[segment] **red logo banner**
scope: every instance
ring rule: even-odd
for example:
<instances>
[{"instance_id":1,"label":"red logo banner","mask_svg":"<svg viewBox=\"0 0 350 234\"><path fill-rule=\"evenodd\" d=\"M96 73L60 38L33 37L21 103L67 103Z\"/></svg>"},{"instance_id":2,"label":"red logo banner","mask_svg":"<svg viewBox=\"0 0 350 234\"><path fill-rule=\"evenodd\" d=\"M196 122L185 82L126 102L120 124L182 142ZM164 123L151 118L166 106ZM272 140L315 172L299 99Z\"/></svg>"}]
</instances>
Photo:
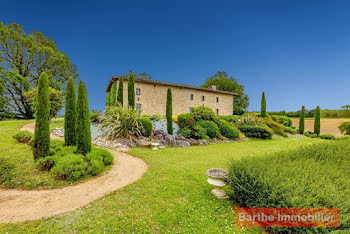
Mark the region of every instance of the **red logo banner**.
<instances>
[{"instance_id":1,"label":"red logo banner","mask_svg":"<svg viewBox=\"0 0 350 234\"><path fill-rule=\"evenodd\" d=\"M338 208L235 208L235 225L238 227L340 227L340 219L339 215L340 211Z\"/></svg>"}]
</instances>

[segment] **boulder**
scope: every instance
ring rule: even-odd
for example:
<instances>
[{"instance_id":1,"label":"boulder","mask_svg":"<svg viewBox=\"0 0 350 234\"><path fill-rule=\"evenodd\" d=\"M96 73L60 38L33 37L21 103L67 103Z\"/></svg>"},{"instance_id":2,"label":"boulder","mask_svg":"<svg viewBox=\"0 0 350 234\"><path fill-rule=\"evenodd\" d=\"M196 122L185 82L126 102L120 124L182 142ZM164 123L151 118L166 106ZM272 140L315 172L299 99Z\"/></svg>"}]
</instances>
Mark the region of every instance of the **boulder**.
<instances>
[{"instance_id":1,"label":"boulder","mask_svg":"<svg viewBox=\"0 0 350 234\"><path fill-rule=\"evenodd\" d=\"M185 140L191 145L199 145L199 144L198 140L191 138Z\"/></svg>"},{"instance_id":2,"label":"boulder","mask_svg":"<svg viewBox=\"0 0 350 234\"><path fill-rule=\"evenodd\" d=\"M200 139L199 141L198 139L199 145L207 145L208 144L206 140Z\"/></svg>"},{"instance_id":3,"label":"boulder","mask_svg":"<svg viewBox=\"0 0 350 234\"><path fill-rule=\"evenodd\" d=\"M176 146L176 141L174 136L168 134L164 137L164 141L163 143L167 146L173 147Z\"/></svg>"},{"instance_id":4,"label":"boulder","mask_svg":"<svg viewBox=\"0 0 350 234\"><path fill-rule=\"evenodd\" d=\"M184 136L180 135L178 135L178 137L177 135L175 139L178 140L186 141L187 140Z\"/></svg>"},{"instance_id":5,"label":"boulder","mask_svg":"<svg viewBox=\"0 0 350 234\"><path fill-rule=\"evenodd\" d=\"M143 139L138 139L134 138L133 140L134 140L137 145L137 146L145 148L149 148L151 147L151 143L150 142Z\"/></svg>"},{"instance_id":6,"label":"boulder","mask_svg":"<svg viewBox=\"0 0 350 234\"><path fill-rule=\"evenodd\" d=\"M186 141L180 140L176 140L176 145L180 147L189 147L190 145L191 144Z\"/></svg>"}]
</instances>

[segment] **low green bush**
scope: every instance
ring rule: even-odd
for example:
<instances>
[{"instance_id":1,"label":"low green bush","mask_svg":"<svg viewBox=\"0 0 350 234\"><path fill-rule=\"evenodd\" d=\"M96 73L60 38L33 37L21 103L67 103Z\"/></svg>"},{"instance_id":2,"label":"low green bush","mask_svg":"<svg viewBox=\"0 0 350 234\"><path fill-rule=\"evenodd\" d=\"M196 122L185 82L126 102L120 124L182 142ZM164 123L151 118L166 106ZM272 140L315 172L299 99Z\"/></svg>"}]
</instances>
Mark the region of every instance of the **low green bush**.
<instances>
[{"instance_id":1,"label":"low green bush","mask_svg":"<svg viewBox=\"0 0 350 234\"><path fill-rule=\"evenodd\" d=\"M350 122L344 122L338 127L342 134L349 135L350 135Z\"/></svg>"},{"instance_id":2,"label":"low green bush","mask_svg":"<svg viewBox=\"0 0 350 234\"><path fill-rule=\"evenodd\" d=\"M193 134L194 138L199 139L206 139L206 140L210 138L208 137L206 129L201 126L197 124L196 124L193 129Z\"/></svg>"},{"instance_id":3,"label":"low green bush","mask_svg":"<svg viewBox=\"0 0 350 234\"><path fill-rule=\"evenodd\" d=\"M284 132L291 133L292 134L296 134L297 132L297 130L291 127L283 127Z\"/></svg>"},{"instance_id":4,"label":"low green bush","mask_svg":"<svg viewBox=\"0 0 350 234\"><path fill-rule=\"evenodd\" d=\"M192 130L188 127L184 127L186 128L182 128L179 133L186 138L191 138L192 134Z\"/></svg>"},{"instance_id":5,"label":"low green bush","mask_svg":"<svg viewBox=\"0 0 350 234\"><path fill-rule=\"evenodd\" d=\"M46 157L40 158L36 161L38 165L38 168L43 171L48 171L52 169L55 165L55 161L53 156L48 156Z\"/></svg>"},{"instance_id":6,"label":"low green bush","mask_svg":"<svg viewBox=\"0 0 350 234\"><path fill-rule=\"evenodd\" d=\"M87 175L88 164L86 161L84 156L79 154L68 154L66 155L61 157L55 158L55 165L51 170L50 172L59 178L71 181L75 181Z\"/></svg>"},{"instance_id":7,"label":"low green bush","mask_svg":"<svg viewBox=\"0 0 350 234\"><path fill-rule=\"evenodd\" d=\"M309 138L310 137L311 138L317 138L317 134L316 133L310 134Z\"/></svg>"},{"instance_id":8,"label":"low green bush","mask_svg":"<svg viewBox=\"0 0 350 234\"><path fill-rule=\"evenodd\" d=\"M205 106L197 106L199 107L192 108L192 110L191 114L194 119L194 120L198 121L199 120L213 120L215 116L216 116L214 111L210 108Z\"/></svg>"},{"instance_id":9,"label":"low green bush","mask_svg":"<svg viewBox=\"0 0 350 234\"><path fill-rule=\"evenodd\" d=\"M93 158L97 158L101 157L103 162L106 165L111 165L114 159L113 155L107 150L99 148L93 148L93 149L87 156L88 159Z\"/></svg>"},{"instance_id":10,"label":"low green bush","mask_svg":"<svg viewBox=\"0 0 350 234\"><path fill-rule=\"evenodd\" d=\"M207 135L211 138L215 138L219 136L220 134L220 130L218 126L213 121L205 120L199 120L196 124L206 129Z\"/></svg>"},{"instance_id":11,"label":"low green bush","mask_svg":"<svg viewBox=\"0 0 350 234\"><path fill-rule=\"evenodd\" d=\"M286 116L283 116L273 115L269 117L274 121L287 127L292 127L292 119Z\"/></svg>"},{"instance_id":12,"label":"low green bush","mask_svg":"<svg viewBox=\"0 0 350 234\"><path fill-rule=\"evenodd\" d=\"M236 120L235 124L237 127L242 126L259 126L264 125L264 124L259 117L249 114L245 114L241 116Z\"/></svg>"},{"instance_id":13,"label":"low green bush","mask_svg":"<svg viewBox=\"0 0 350 234\"><path fill-rule=\"evenodd\" d=\"M139 118L139 120L140 121L143 128L142 135L146 137L150 137L152 133L153 125L150 119L146 117L143 117Z\"/></svg>"},{"instance_id":14,"label":"low green bush","mask_svg":"<svg viewBox=\"0 0 350 234\"><path fill-rule=\"evenodd\" d=\"M235 203L242 207L333 207L340 208L340 227L336 229L349 230L350 226L350 195L349 191L350 183L350 175L348 171L350 167L350 145L348 141L329 141L281 151L263 156L259 155L244 158L232 161L229 167L229 174L228 183L233 191ZM322 232L324 233L334 231L334 229L304 228L270 228L267 232L286 233L315 233Z\"/></svg>"},{"instance_id":15,"label":"low green bush","mask_svg":"<svg viewBox=\"0 0 350 234\"><path fill-rule=\"evenodd\" d=\"M231 123L235 123L240 117L239 115L225 115L227 116L220 115L222 116L217 116L220 120L224 120Z\"/></svg>"},{"instance_id":16,"label":"low green bush","mask_svg":"<svg viewBox=\"0 0 350 234\"><path fill-rule=\"evenodd\" d=\"M350 136L346 135L347 136L335 137L335 140L349 140L350 138Z\"/></svg>"},{"instance_id":17,"label":"low green bush","mask_svg":"<svg viewBox=\"0 0 350 234\"><path fill-rule=\"evenodd\" d=\"M17 142L26 144L30 145L34 137L34 135L28 131L21 131L19 132L12 137L17 140Z\"/></svg>"},{"instance_id":18,"label":"low green bush","mask_svg":"<svg viewBox=\"0 0 350 234\"><path fill-rule=\"evenodd\" d=\"M183 114L178 115L177 119L178 123L178 124L181 129L186 127L190 128L194 127L195 123L195 121L191 114L192 113L187 113Z\"/></svg>"},{"instance_id":19,"label":"low green bush","mask_svg":"<svg viewBox=\"0 0 350 234\"><path fill-rule=\"evenodd\" d=\"M98 123L99 121L100 113L98 111L94 110L90 112L90 117L91 123Z\"/></svg>"},{"instance_id":20,"label":"low green bush","mask_svg":"<svg viewBox=\"0 0 350 234\"><path fill-rule=\"evenodd\" d=\"M287 135L284 131L283 126L276 122L268 118L261 118L261 121L268 127L273 130L274 133L281 136L286 137L287 137Z\"/></svg>"},{"instance_id":21,"label":"low green bush","mask_svg":"<svg viewBox=\"0 0 350 234\"><path fill-rule=\"evenodd\" d=\"M251 138L272 139L273 131L269 128L266 126L253 126L249 125L247 126L239 126L238 128L246 137Z\"/></svg>"},{"instance_id":22,"label":"low green bush","mask_svg":"<svg viewBox=\"0 0 350 234\"><path fill-rule=\"evenodd\" d=\"M149 119L153 121L157 121L160 120L161 116L158 114L152 114L148 116Z\"/></svg>"},{"instance_id":23,"label":"low green bush","mask_svg":"<svg viewBox=\"0 0 350 234\"><path fill-rule=\"evenodd\" d=\"M322 134L318 136L320 137L318 138L330 140L335 140L335 136L331 134Z\"/></svg>"},{"instance_id":24,"label":"low green bush","mask_svg":"<svg viewBox=\"0 0 350 234\"><path fill-rule=\"evenodd\" d=\"M239 138L240 134L240 132L237 128L236 126L235 126L231 123L225 120L221 120L220 123L220 132L222 135L223 136L231 139L235 139Z\"/></svg>"}]
</instances>

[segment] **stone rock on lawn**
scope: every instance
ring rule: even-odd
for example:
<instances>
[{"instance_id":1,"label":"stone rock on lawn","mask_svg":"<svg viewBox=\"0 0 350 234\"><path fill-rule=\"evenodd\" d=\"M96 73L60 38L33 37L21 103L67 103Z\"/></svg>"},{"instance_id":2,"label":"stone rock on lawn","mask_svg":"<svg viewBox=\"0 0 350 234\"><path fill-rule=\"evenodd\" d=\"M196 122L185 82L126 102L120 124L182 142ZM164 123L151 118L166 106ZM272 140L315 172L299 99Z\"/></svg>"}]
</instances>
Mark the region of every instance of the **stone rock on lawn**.
<instances>
[{"instance_id":1,"label":"stone rock on lawn","mask_svg":"<svg viewBox=\"0 0 350 234\"><path fill-rule=\"evenodd\" d=\"M186 141L187 140L184 136L180 135L178 135L178 137L177 135L175 139L178 140Z\"/></svg>"},{"instance_id":2,"label":"stone rock on lawn","mask_svg":"<svg viewBox=\"0 0 350 234\"><path fill-rule=\"evenodd\" d=\"M135 143L140 147L146 148L150 148L151 147L151 143L145 140L139 139L141 140L135 140L134 138Z\"/></svg>"},{"instance_id":3,"label":"stone rock on lawn","mask_svg":"<svg viewBox=\"0 0 350 234\"><path fill-rule=\"evenodd\" d=\"M182 140L177 140L176 142L177 146L182 147L189 147L190 145L191 144L186 141Z\"/></svg>"},{"instance_id":4,"label":"stone rock on lawn","mask_svg":"<svg viewBox=\"0 0 350 234\"><path fill-rule=\"evenodd\" d=\"M191 138L185 140L189 143L191 144L189 145L199 145L199 144L198 140Z\"/></svg>"},{"instance_id":5,"label":"stone rock on lawn","mask_svg":"<svg viewBox=\"0 0 350 234\"><path fill-rule=\"evenodd\" d=\"M164 137L164 141L163 143L167 146L173 147L176 146L176 141L174 136L168 134Z\"/></svg>"},{"instance_id":6,"label":"stone rock on lawn","mask_svg":"<svg viewBox=\"0 0 350 234\"><path fill-rule=\"evenodd\" d=\"M117 142L123 145L123 146L132 147L130 148L136 147L136 145L132 140L128 139L119 138L115 140L117 141L115 142Z\"/></svg>"},{"instance_id":7,"label":"stone rock on lawn","mask_svg":"<svg viewBox=\"0 0 350 234\"><path fill-rule=\"evenodd\" d=\"M198 140L200 146L201 145L207 145L207 141L205 140Z\"/></svg>"}]
</instances>

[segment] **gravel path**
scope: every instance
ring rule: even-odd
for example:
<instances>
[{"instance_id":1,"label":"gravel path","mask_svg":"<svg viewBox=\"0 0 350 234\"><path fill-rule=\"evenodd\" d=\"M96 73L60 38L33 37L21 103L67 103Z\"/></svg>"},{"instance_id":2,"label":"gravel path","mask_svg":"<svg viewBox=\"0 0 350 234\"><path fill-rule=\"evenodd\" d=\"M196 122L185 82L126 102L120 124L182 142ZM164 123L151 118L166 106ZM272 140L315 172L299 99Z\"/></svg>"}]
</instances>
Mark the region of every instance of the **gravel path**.
<instances>
[{"instance_id":1,"label":"gravel path","mask_svg":"<svg viewBox=\"0 0 350 234\"><path fill-rule=\"evenodd\" d=\"M113 150L109 150L114 156L114 163L110 171L105 174L91 179L85 182L73 185L55 189L37 190L1 189L0 190L0 223L19 222L39 219L61 214L83 207L91 202L140 179L147 170L148 166L142 159L128 155L124 152ZM34 133L35 125L33 122L22 127L22 130L27 130ZM63 139L59 137L51 134L51 137L55 139Z\"/></svg>"}]
</instances>

